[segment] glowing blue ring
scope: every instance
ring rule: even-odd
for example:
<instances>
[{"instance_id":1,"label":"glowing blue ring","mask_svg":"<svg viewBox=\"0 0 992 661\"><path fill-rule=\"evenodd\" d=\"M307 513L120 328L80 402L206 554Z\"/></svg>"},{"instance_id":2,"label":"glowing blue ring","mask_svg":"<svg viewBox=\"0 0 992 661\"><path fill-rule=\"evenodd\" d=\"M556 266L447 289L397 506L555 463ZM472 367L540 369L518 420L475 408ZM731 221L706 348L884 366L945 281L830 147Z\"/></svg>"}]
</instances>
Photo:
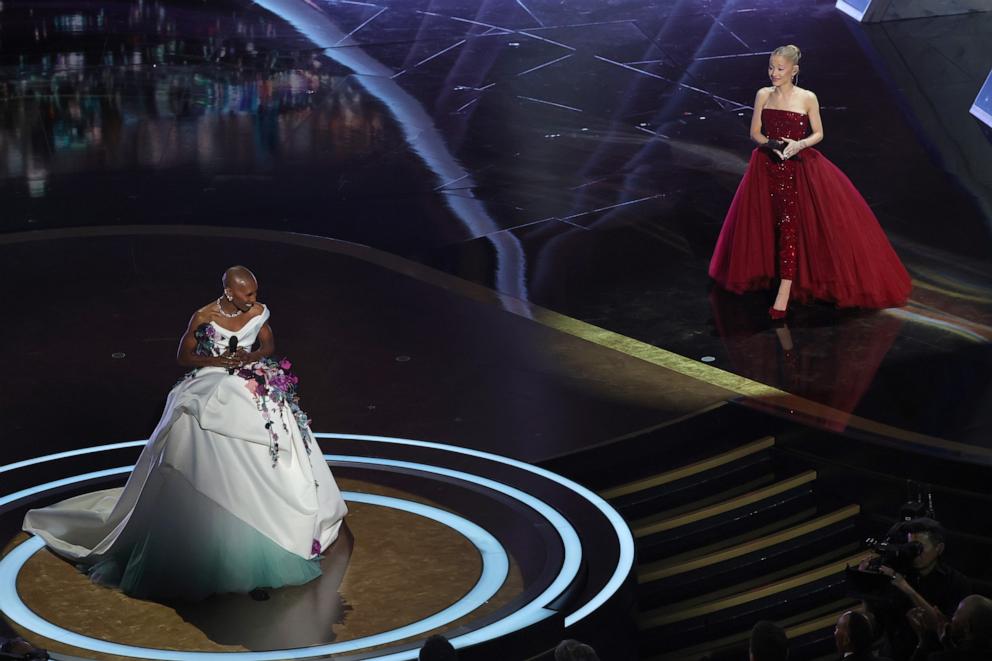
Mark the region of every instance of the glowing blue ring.
<instances>
[{"instance_id":1,"label":"glowing blue ring","mask_svg":"<svg viewBox=\"0 0 992 661\"><path fill-rule=\"evenodd\" d=\"M509 571L509 559L504 549L492 535L479 526L453 513L420 503L380 495L355 492L341 492L347 501L365 503L398 509L429 518L454 529L471 541L481 555L483 564L481 575L471 590L455 603L425 619L385 632L348 641L319 646L262 652L186 652L125 645L92 638L57 626L41 618L22 602L16 588L16 579L24 564L45 545L42 539L33 537L19 545L0 561L0 603L4 604L3 612L14 621L35 633L85 650L125 656L164 660L173 659L203 661L236 658L263 661L342 653L395 642L440 627L471 613L491 598L504 583ZM82 475L31 488L35 493L77 482L129 472L134 467L121 467ZM375 658L388 659L415 659L415 649ZM1 499L8 502L23 497L23 491Z\"/></svg>"},{"instance_id":2,"label":"glowing blue ring","mask_svg":"<svg viewBox=\"0 0 992 661\"><path fill-rule=\"evenodd\" d=\"M504 464L539 475L560 484L584 497L602 512L612 524L617 535L620 550L618 565L607 584L591 599L581 607L565 617L565 627L571 626L587 616L604 603L620 588L632 569L634 554L633 536L621 516L598 495L568 479L544 469L499 455L440 443L378 436L328 433L314 433L315 437L349 439L393 443L438 449L473 456ZM97 446L53 454L0 467L0 472L20 467L68 457L131 446L144 445L146 441L131 442ZM38 488L30 488L6 498L0 498L0 508L6 503L38 492ZM460 647L475 642L463 639L472 634L468 634L453 641ZM533 614L534 622L547 617L551 612L544 611ZM387 659L403 659L412 657L401 653L380 658ZM95 477L113 474L121 468L90 474Z\"/></svg>"},{"instance_id":3,"label":"glowing blue ring","mask_svg":"<svg viewBox=\"0 0 992 661\"><path fill-rule=\"evenodd\" d=\"M495 490L519 501L540 513L556 530L564 545L564 558L558 574L553 582L538 596L514 612L500 620L450 640L457 647L464 647L495 638L525 628L553 614L546 607L568 587L579 573L582 554L581 542L575 530L561 514L542 501L533 496L508 485L490 479L456 470L397 460L341 455L324 454L324 458L329 461L388 466L436 474L470 482Z\"/></svg>"},{"instance_id":4,"label":"glowing blue ring","mask_svg":"<svg viewBox=\"0 0 992 661\"><path fill-rule=\"evenodd\" d=\"M586 603L565 617L565 627L572 626L596 610L620 589L633 568L635 553L634 539L627 524L616 510L597 494L577 483L553 472L510 458L486 452L441 443L381 436L329 433L314 433L315 437L392 443L436 449L472 456L512 466L521 470L530 472L557 483L571 490L590 502L606 517L614 529L619 546L619 556L616 569L604 587Z\"/></svg>"},{"instance_id":5,"label":"glowing blue ring","mask_svg":"<svg viewBox=\"0 0 992 661\"><path fill-rule=\"evenodd\" d=\"M42 456L12 463L0 467L0 473L38 464L60 459L101 452L109 450L143 446L147 443L147 439L140 441L131 441L71 450Z\"/></svg>"}]
</instances>

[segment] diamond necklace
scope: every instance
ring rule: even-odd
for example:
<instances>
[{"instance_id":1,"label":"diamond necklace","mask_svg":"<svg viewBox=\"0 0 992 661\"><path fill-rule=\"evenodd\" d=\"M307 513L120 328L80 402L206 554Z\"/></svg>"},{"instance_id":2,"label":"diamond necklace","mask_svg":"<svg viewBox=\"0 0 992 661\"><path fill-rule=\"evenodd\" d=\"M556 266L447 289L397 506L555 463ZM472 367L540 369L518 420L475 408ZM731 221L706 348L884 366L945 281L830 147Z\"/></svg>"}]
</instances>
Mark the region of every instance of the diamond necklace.
<instances>
[{"instance_id":1,"label":"diamond necklace","mask_svg":"<svg viewBox=\"0 0 992 661\"><path fill-rule=\"evenodd\" d=\"M220 314L227 318L232 318L242 315L243 311L239 309L236 313L231 314L224 311L221 304L223 297L219 297L216 303Z\"/></svg>"}]
</instances>

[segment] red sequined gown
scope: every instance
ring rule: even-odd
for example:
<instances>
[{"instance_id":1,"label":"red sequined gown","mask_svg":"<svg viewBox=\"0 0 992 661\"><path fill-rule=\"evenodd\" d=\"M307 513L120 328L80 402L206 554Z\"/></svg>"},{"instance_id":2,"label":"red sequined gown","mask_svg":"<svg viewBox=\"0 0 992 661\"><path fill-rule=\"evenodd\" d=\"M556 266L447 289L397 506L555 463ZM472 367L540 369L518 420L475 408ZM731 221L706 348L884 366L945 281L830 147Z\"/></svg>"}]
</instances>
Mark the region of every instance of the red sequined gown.
<instances>
[{"instance_id":1,"label":"red sequined gown","mask_svg":"<svg viewBox=\"0 0 992 661\"><path fill-rule=\"evenodd\" d=\"M727 214L709 266L709 276L726 289L737 293L770 287L778 279L792 279L791 300L818 299L835 303L839 307L885 308L904 305L912 288L909 276L871 210L847 177L818 151L809 147L784 163L767 150L756 147ZM762 112L763 132L770 138L802 139L810 133L806 114L766 108Z\"/></svg>"}]
</instances>

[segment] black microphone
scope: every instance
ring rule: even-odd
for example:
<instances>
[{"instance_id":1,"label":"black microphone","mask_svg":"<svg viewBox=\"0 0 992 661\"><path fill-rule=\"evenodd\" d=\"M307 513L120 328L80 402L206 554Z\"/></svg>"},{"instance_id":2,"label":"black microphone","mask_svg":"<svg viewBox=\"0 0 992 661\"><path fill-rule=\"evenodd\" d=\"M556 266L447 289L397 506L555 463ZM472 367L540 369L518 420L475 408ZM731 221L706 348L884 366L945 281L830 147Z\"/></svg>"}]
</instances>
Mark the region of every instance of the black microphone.
<instances>
[{"instance_id":1,"label":"black microphone","mask_svg":"<svg viewBox=\"0 0 992 661\"><path fill-rule=\"evenodd\" d=\"M229 339L228 346L228 355L234 356L236 352L238 345L238 339L236 335L232 335ZM228 368L228 374L233 375L236 368L233 367Z\"/></svg>"}]
</instances>

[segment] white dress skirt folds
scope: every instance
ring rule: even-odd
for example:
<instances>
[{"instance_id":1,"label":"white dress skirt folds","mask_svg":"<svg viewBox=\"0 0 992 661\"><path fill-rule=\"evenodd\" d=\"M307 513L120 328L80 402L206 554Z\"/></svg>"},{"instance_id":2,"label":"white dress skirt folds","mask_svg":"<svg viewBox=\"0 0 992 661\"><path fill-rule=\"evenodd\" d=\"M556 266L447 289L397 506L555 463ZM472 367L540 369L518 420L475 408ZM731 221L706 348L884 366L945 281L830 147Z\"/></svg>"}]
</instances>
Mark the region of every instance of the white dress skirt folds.
<instances>
[{"instance_id":1,"label":"white dress skirt folds","mask_svg":"<svg viewBox=\"0 0 992 661\"><path fill-rule=\"evenodd\" d=\"M215 593L249 592L256 588L304 584L320 575L319 554L336 539L347 508L296 399L296 377L289 372L289 362L265 359L229 374L224 368L206 367L191 372L170 391L164 413L124 487L81 495L26 514L23 529L42 538L50 549L86 570L95 582L117 587L137 598L198 600ZM270 314L265 309L235 333L211 322L196 329L197 353L218 355L226 349L231 335L237 335L239 347L251 347Z\"/></svg>"}]
</instances>

